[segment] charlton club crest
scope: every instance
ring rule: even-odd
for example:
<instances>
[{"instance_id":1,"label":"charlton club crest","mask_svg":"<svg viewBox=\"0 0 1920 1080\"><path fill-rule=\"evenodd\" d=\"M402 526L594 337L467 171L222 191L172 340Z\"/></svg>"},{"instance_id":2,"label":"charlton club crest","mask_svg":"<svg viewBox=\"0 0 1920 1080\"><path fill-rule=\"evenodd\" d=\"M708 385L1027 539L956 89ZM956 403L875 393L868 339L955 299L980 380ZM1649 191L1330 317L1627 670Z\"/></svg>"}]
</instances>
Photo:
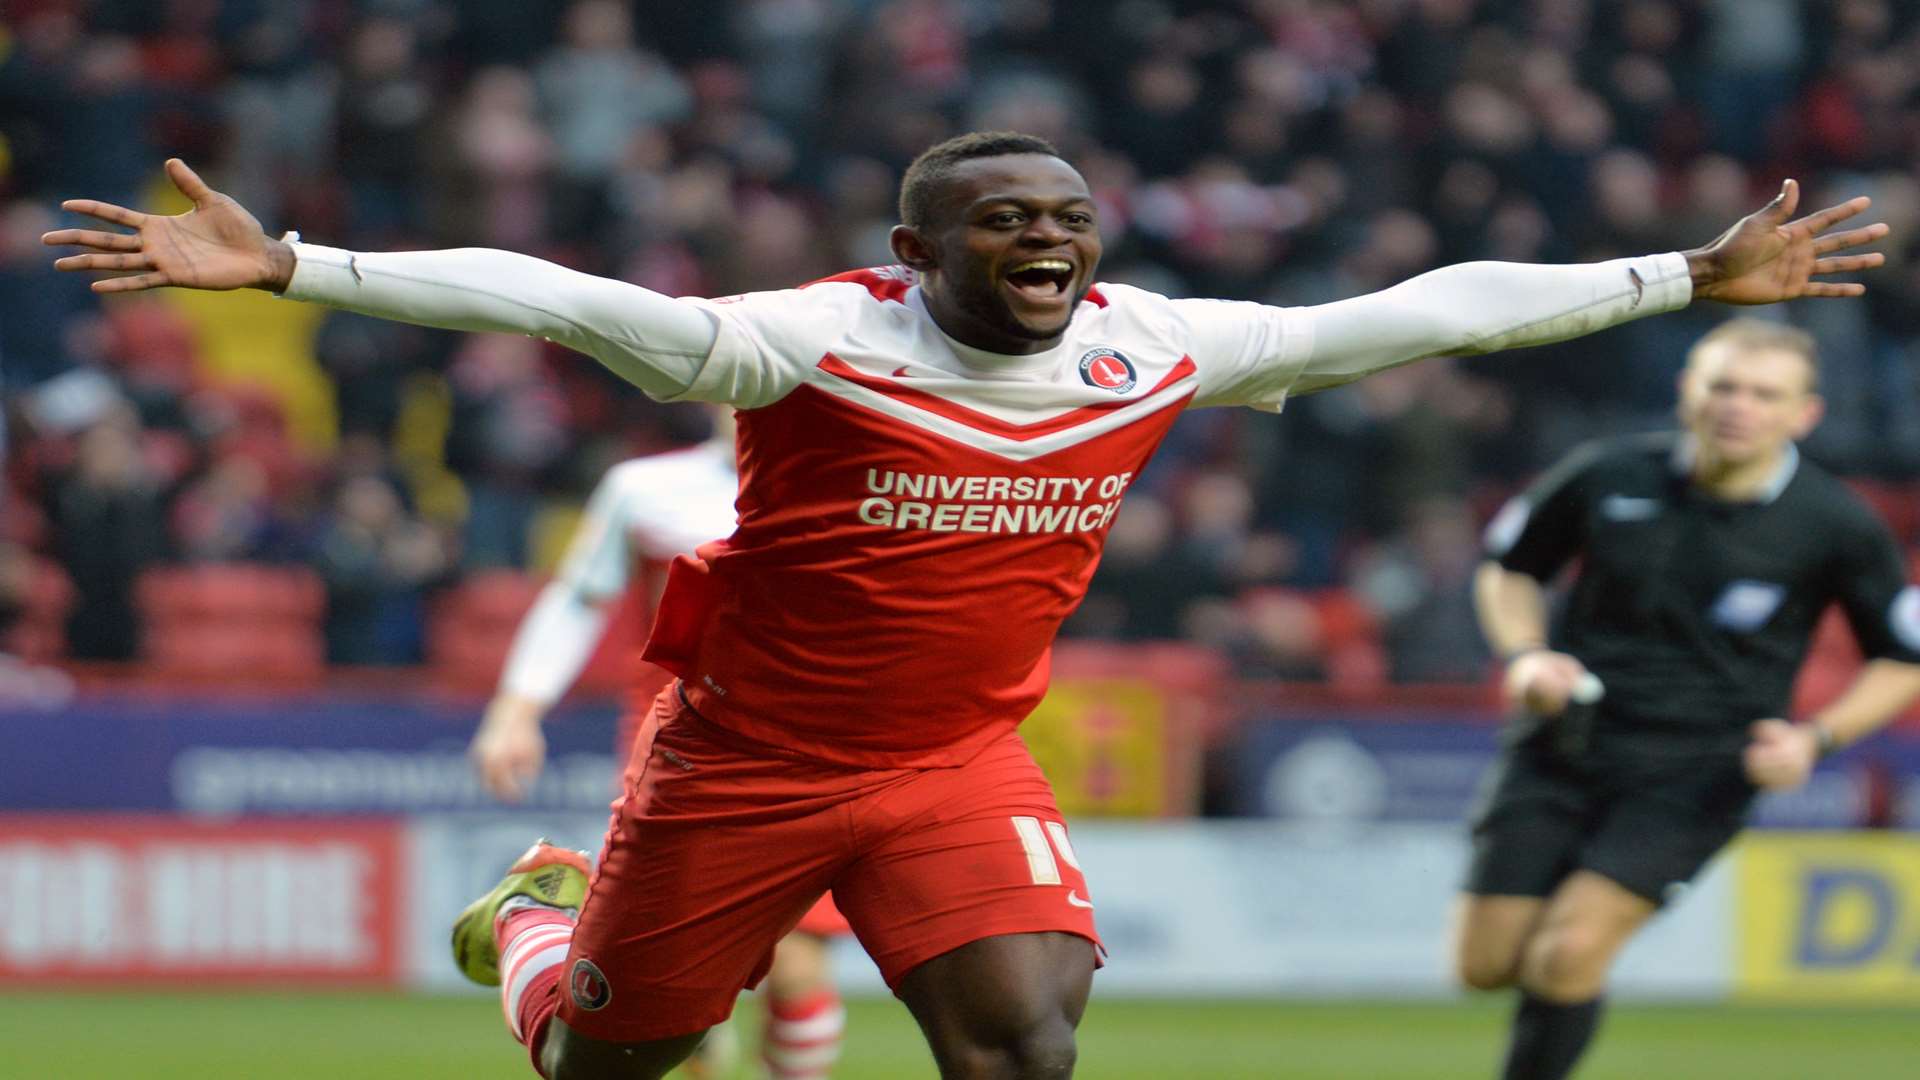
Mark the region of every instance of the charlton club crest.
<instances>
[{"instance_id":1,"label":"charlton club crest","mask_svg":"<svg viewBox=\"0 0 1920 1080\"><path fill-rule=\"evenodd\" d=\"M604 1008L610 1001L612 994L610 985L600 970L589 960L583 957L576 960L569 974L568 984L571 995L576 1006L585 1011L594 1011Z\"/></svg>"},{"instance_id":2,"label":"charlton club crest","mask_svg":"<svg viewBox=\"0 0 1920 1080\"><path fill-rule=\"evenodd\" d=\"M1135 369L1129 360L1117 351L1109 348L1098 348L1085 353L1079 364L1079 372L1084 382L1091 386L1121 394L1128 392L1136 385L1137 379Z\"/></svg>"}]
</instances>

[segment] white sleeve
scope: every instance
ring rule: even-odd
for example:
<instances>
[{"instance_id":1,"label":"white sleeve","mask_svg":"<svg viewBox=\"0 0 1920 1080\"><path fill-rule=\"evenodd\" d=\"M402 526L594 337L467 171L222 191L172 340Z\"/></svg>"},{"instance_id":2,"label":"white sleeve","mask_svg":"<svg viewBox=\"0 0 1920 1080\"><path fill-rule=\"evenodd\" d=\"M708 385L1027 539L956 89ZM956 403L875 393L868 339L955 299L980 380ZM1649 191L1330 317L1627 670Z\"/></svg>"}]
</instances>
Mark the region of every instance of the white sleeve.
<instances>
[{"instance_id":1,"label":"white sleeve","mask_svg":"<svg viewBox=\"0 0 1920 1080\"><path fill-rule=\"evenodd\" d=\"M1489 262L1466 263L1439 269L1375 293L1314 307L1280 308L1251 303L1173 300L1203 380L1194 405L1242 404L1276 410L1289 393L1308 393L1344 384L1374 372L1428 357L1477 354L1568 339L1649 315L1681 309L1691 300L1692 283L1684 254L1667 254L1580 265L1541 265Z\"/></svg>"},{"instance_id":2,"label":"white sleeve","mask_svg":"<svg viewBox=\"0 0 1920 1080\"><path fill-rule=\"evenodd\" d=\"M293 242L297 262L284 296L400 321L455 330L515 332L544 338L588 354L656 399L677 400L702 376L716 345L719 320L695 303L668 297L628 283L577 272L546 261L506 251L479 248L413 252L363 253Z\"/></svg>"},{"instance_id":3,"label":"white sleeve","mask_svg":"<svg viewBox=\"0 0 1920 1080\"><path fill-rule=\"evenodd\" d=\"M547 707L555 703L575 680L597 646L609 615L606 610L557 580L547 586L519 625L502 674L499 690L511 692Z\"/></svg>"},{"instance_id":4,"label":"white sleeve","mask_svg":"<svg viewBox=\"0 0 1920 1080\"><path fill-rule=\"evenodd\" d=\"M625 493L617 465L596 487L554 580L547 585L518 627L499 686L547 706L558 700L579 674L597 646L608 616L604 605L617 598L626 587L632 571L632 553L627 539Z\"/></svg>"},{"instance_id":5,"label":"white sleeve","mask_svg":"<svg viewBox=\"0 0 1920 1080\"><path fill-rule=\"evenodd\" d=\"M1278 307L1251 302L1202 299L1177 299L1169 302L1177 325L1176 334L1197 366L1201 384L1192 403L1195 407L1215 405L1245 405L1278 412L1313 348L1312 322L1301 314L1307 309Z\"/></svg>"},{"instance_id":6,"label":"white sleeve","mask_svg":"<svg viewBox=\"0 0 1920 1080\"><path fill-rule=\"evenodd\" d=\"M1683 254L1672 253L1580 265L1541 265L1489 262L1466 263L1433 271L1379 292L1302 310L1312 320L1310 353L1292 388L1303 393L1343 384L1380 370L1427 357L1472 355L1565 340L1643 317L1684 308L1693 296L1690 272Z\"/></svg>"}]
</instances>

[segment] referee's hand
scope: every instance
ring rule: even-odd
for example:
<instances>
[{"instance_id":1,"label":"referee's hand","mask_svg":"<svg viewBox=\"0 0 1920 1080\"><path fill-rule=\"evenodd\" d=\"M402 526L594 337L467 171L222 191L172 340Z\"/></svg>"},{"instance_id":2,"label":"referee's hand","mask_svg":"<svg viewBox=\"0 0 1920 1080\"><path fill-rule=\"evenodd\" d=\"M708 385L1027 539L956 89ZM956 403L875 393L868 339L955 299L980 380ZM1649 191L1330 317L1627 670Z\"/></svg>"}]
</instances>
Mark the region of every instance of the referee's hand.
<instances>
[{"instance_id":1,"label":"referee's hand","mask_svg":"<svg viewBox=\"0 0 1920 1080\"><path fill-rule=\"evenodd\" d=\"M1751 740L1743 753L1743 764L1748 780L1764 790L1791 790L1805 783L1819 757L1818 734L1810 725L1797 725L1778 718L1769 718L1754 723L1750 728Z\"/></svg>"},{"instance_id":2,"label":"referee's hand","mask_svg":"<svg viewBox=\"0 0 1920 1080\"><path fill-rule=\"evenodd\" d=\"M1502 685L1507 702L1540 716L1557 716L1564 712L1577 686L1588 671L1575 656L1545 649L1535 649L1520 654L1508 664Z\"/></svg>"}]
</instances>

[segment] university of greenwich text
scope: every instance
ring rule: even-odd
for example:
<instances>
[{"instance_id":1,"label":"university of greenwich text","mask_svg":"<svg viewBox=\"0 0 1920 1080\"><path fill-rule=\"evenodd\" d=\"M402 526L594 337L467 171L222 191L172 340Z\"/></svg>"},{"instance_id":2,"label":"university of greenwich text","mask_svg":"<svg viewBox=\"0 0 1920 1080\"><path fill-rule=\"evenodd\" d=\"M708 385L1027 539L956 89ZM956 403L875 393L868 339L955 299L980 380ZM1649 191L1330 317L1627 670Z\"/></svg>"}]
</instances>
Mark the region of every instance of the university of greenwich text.
<instances>
[{"instance_id":1,"label":"university of greenwich text","mask_svg":"<svg viewBox=\"0 0 1920 1080\"><path fill-rule=\"evenodd\" d=\"M1104 528L1116 514L1132 472L1095 477L969 476L901 472L869 468L865 487L871 495L860 502L857 512L862 523L900 529L997 534L1088 532Z\"/></svg>"}]
</instances>

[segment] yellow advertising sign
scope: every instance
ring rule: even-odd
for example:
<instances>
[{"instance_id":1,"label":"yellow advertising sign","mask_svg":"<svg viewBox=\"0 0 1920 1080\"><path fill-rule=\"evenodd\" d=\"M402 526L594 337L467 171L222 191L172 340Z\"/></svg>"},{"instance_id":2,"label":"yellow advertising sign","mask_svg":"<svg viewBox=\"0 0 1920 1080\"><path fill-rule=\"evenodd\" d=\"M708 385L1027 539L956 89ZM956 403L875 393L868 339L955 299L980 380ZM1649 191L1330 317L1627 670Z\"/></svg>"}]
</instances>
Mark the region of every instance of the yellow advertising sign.
<instances>
[{"instance_id":1,"label":"yellow advertising sign","mask_svg":"<svg viewBox=\"0 0 1920 1080\"><path fill-rule=\"evenodd\" d=\"M1092 816L1152 816L1191 812L1189 807L1170 807L1167 774L1169 696L1149 681L1125 679L1059 679L1021 727L1021 734L1051 781L1062 813L1069 818Z\"/></svg>"},{"instance_id":2,"label":"yellow advertising sign","mask_svg":"<svg viewBox=\"0 0 1920 1080\"><path fill-rule=\"evenodd\" d=\"M1898 833L1798 834L1749 833L1738 848L1736 994L1747 1000L1877 1003L1920 1002L1920 838Z\"/></svg>"}]
</instances>

